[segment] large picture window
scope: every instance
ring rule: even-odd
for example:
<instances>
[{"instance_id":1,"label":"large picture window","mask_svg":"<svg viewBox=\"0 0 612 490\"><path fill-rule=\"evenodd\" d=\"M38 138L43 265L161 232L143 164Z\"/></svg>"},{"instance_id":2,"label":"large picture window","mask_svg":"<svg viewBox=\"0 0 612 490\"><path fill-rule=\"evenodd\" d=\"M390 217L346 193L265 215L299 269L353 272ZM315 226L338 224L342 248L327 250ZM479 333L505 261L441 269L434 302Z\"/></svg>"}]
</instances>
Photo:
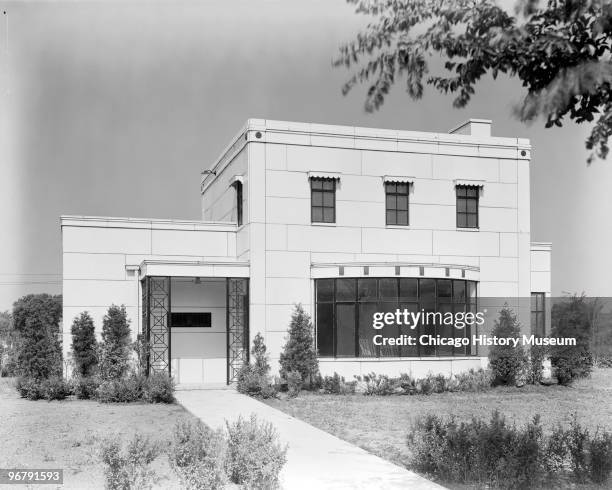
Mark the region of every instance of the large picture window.
<instances>
[{"instance_id":1,"label":"large picture window","mask_svg":"<svg viewBox=\"0 0 612 490\"><path fill-rule=\"evenodd\" d=\"M457 223L457 228L479 228L479 217L478 213L479 209L479 186L460 185L456 185L456 201Z\"/></svg>"},{"instance_id":2,"label":"large picture window","mask_svg":"<svg viewBox=\"0 0 612 490\"><path fill-rule=\"evenodd\" d=\"M398 309L419 312L476 312L477 300L477 283L472 281L448 279L406 278L338 278L338 279L315 279L317 348L320 357L406 357L475 355L476 351L470 346L455 347L447 346L432 347L410 346L376 346L373 341L373 336L379 333L386 337L398 337L404 334L414 336L428 334L454 338L471 336L473 332L469 325L459 330L452 325L436 325L420 326L412 331L408 325L387 325L376 331L373 327L373 315L377 312L394 312Z\"/></svg>"},{"instance_id":3,"label":"large picture window","mask_svg":"<svg viewBox=\"0 0 612 490\"><path fill-rule=\"evenodd\" d=\"M336 180L329 178L313 178L310 179L311 185L311 222L316 223L335 223L336 219L335 199L336 187Z\"/></svg>"}]
</instances>

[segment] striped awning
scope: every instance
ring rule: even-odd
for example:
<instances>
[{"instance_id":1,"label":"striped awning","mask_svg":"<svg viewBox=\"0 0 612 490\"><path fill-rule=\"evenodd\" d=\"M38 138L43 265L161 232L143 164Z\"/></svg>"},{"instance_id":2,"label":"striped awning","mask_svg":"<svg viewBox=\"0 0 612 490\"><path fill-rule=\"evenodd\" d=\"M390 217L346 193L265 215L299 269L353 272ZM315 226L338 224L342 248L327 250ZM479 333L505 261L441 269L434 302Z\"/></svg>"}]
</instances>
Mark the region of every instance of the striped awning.
<instances>
[{"instance_id":1,"label":"striped awning","mask_svg":"<svg viewBox=\"0 0 612 490\"><path fill-rule=\"evenodd\" d=\"M414 180L414 177L408 176L396 176L387 175L383 176L383 182L386 183L402 183L413 184Z\"/></svg>"},{"instance_id":2,"label":"striped awning","mask_svg":"<svg viewBox=\"0 0 612 490\"><path fill-rule=\"evenodd\" d=\"M484 187L485 181L483 180L460 179L455 179L454 182L455 186L460 186L477 187L481 188Z\"/></svg>"},{"instance_id":3,"label":"striped awning","mask_svg":"<svg viewBox=\"0 0 612 490\"><path fill-rule=\"evenodd\" d=\"M323 179L329 179L340 180L340 178L341 174L337 173L318 171L312 171L308 172L308 178L310 179L314 178Z\"/></svg>"}]
</instances>

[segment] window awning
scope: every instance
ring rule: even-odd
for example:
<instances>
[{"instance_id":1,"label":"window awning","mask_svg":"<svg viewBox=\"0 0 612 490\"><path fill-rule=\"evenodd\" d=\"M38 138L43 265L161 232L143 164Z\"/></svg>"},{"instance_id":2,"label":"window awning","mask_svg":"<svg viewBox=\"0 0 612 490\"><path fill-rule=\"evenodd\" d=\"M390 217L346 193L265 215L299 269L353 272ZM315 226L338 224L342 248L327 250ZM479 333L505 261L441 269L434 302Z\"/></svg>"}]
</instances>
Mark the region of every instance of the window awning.
<instances>
[{"instance_id":1,"label":"window awning","mask_svg":"<svg viewBox=\"0 0 612 490\"><path fill-rule=\"evenodd\" d=\"M340 180L340 178L341 174L337 173L326 172L318 171L312 171L308 172L308 179L316 178L323 179L329 179Z\"/></svg>"},{"instance_id":2,"label":"window awning","mask_svg":"<svg viewBox=\"0 0 612 490\"><path fill-rule=\"evenodd\" d=\"M485 181L483 180L459 179L455 179L454 182L455 186L466 186L477 187L481 188L484 187Z\"/></svg>"},{"instance_id":3,"label":"window awning","mask_svg":"<svg viewBox=\"0 0 612 490\"><path fill-rule=\"evenodd\" d=\"M386 183L396 183L413 184L414 182L414 177L408 176L396 176L387 175L383 176L383 182Z\"/></svg>"}]
</instances>

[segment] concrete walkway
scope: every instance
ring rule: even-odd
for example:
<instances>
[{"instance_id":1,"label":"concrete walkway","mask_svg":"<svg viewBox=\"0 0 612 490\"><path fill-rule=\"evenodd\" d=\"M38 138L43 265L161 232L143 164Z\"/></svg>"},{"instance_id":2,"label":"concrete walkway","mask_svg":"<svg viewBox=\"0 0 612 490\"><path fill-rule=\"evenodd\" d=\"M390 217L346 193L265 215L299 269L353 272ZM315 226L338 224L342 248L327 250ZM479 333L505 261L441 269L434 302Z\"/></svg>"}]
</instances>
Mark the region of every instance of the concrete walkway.
<instances>
[{"instance_id":1,"label":"concrete walkway","mask_svg":"<svg viewBox=\"0 0 612 490\"><path fill-rule=\"evenodd\" d=\"M209 426L214 428L225 425L225 420L233 421L240 416L247 417L254 412L259 419L271 422L276 428L282 441L289 444L287 462L281 474L282 487L286 490L315 489L406 489L431 490L444 488L405 469L388 462L338 438L256 400L231 390L195 390L191 391L177 391L176 395L179 403Z\"/></svg>"}]
</instances>

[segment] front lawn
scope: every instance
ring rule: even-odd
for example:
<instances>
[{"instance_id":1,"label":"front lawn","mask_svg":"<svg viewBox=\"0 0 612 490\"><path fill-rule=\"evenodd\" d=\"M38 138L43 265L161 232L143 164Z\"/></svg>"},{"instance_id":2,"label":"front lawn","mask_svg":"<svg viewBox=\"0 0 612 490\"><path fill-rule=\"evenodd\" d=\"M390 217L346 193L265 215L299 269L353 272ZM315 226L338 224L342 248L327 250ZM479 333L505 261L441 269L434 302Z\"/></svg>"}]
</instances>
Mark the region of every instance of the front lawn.
<instances>
[{"instance_id":1,"label":"front lawn","mask_svg":"<svg viewBox=\"0 0 612 490\"><path fill-rule=\"evenodd\" d=\"M32 401L21 399L12 385L12 380L4 378L0 380L0 439L2 446L0 453L0 468L64 468L64 488L104 488L103 468L98 455L100 440L114 434L120 434L126 438L131 437L136 430L158 441L169 441L172 430L177 421L184 419L193 420L192 416L178 405L155 404L101 404L95 401L73 399L62 401ZM162 455L151 465L159 477L156 488L179 488L177 478L168 465L167 457Z\"/></svg>"},{"instance_id":2,"label":"front lawn","mask_svg":"<svg viewBox=\"0 0 612 490\"><path fill-rule=\"evenodd\" d=\"M570 387L529 385L522 388L500 387L481 393L449 393L407 396L322 395L303 392L297 398L280 400L275 399L265 400L269 405L315 426L397 464L406 465L409 457L406 436L414 420L421 415L432 413L444 416L453 415L465 421L473 416L489 418L492 411L497 409L510 420L522 425L539 413L545 430L549 430L559 422L566 427L575 412L580 423L594 431L599 426L612 430L612 369L596 369L590 379L580 380Z\"/></svg>"}]
</instances>

